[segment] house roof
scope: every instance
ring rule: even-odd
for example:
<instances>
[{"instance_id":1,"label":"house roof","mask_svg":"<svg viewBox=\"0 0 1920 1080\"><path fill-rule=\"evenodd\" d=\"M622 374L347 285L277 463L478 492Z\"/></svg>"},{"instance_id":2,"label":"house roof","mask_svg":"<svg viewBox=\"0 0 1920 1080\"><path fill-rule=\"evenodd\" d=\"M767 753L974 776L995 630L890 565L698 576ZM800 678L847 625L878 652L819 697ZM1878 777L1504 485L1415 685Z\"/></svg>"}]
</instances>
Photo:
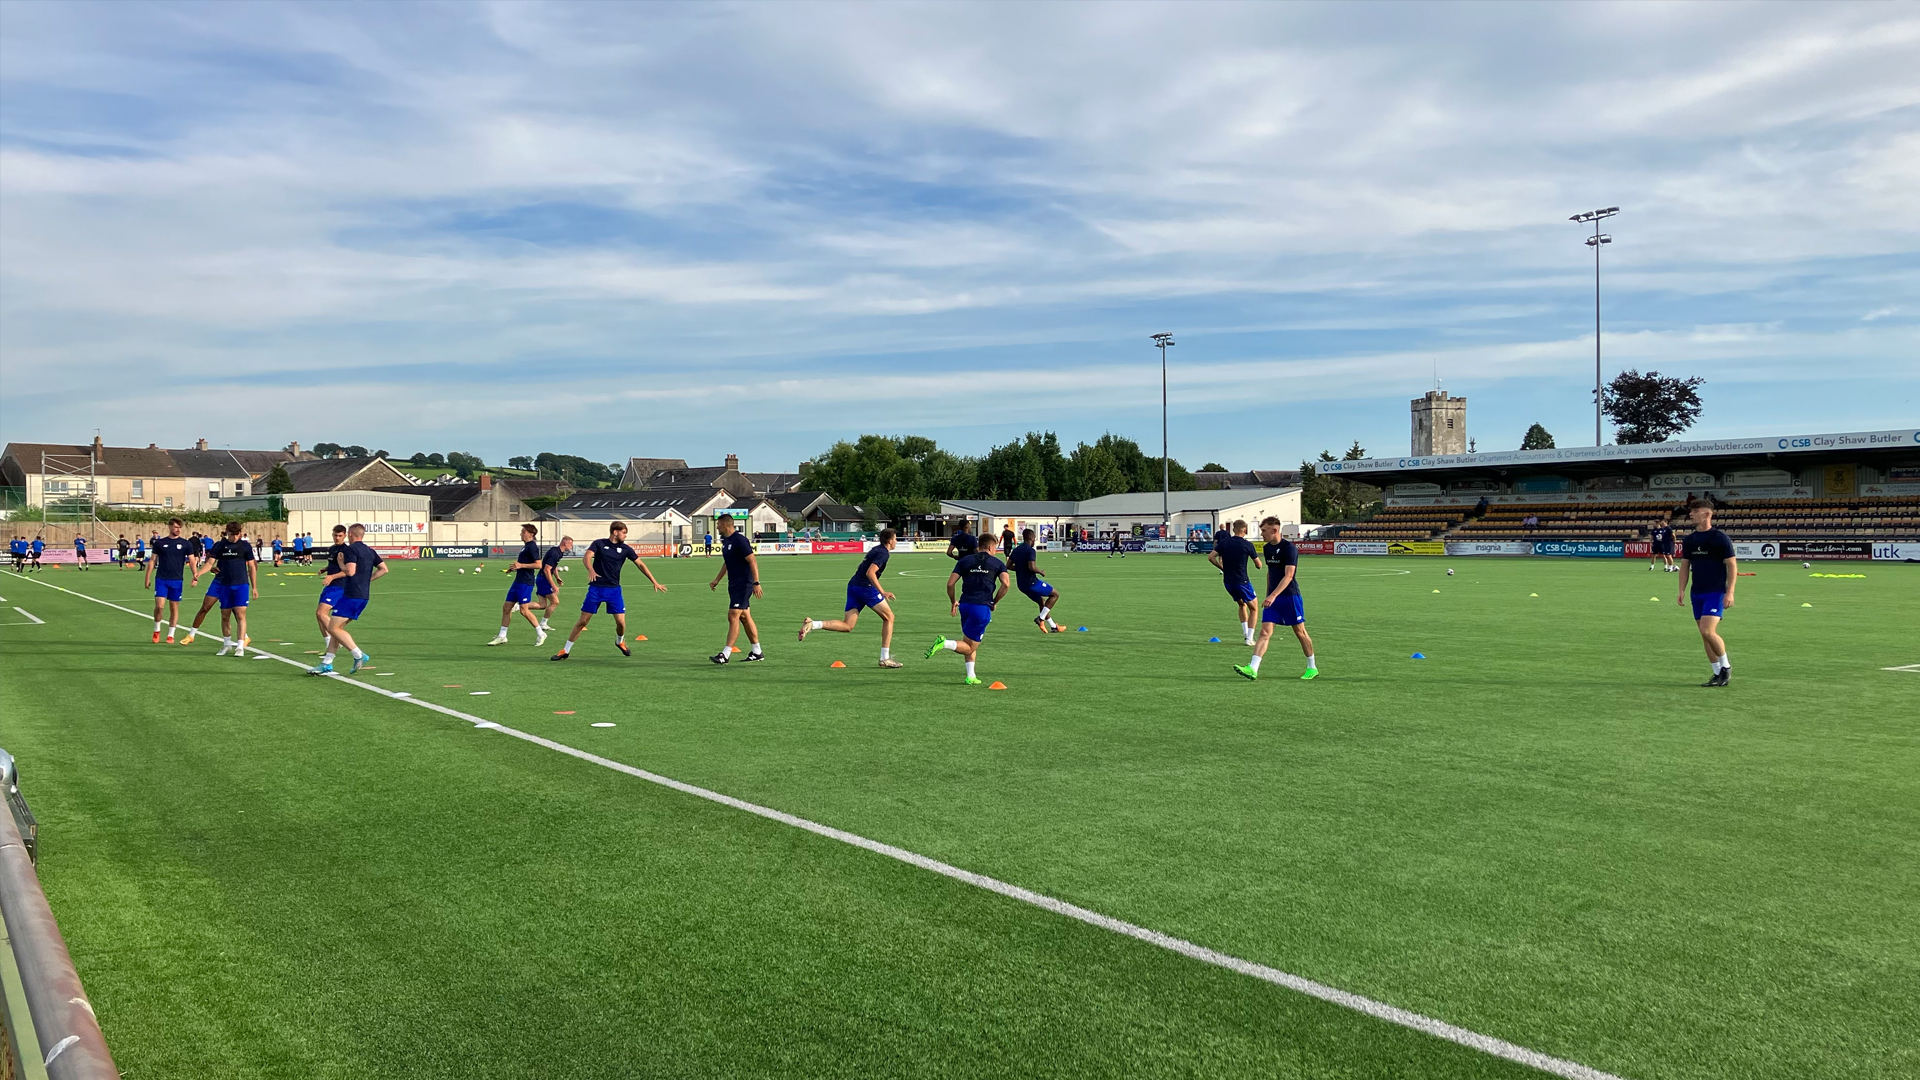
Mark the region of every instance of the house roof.
<instances>
[{"instance_id":1,"label":"house roof","mask_svg":"<svg viewBox=\"0 0 1920 1080\"><path fill-rule=\"evenodd\" d=\"M296 492L328 491L336 489L363 471L378 464L402 476L381 458L334 458L285 462L285 468Z\"/></svg>"},{"instance_id":2,"label":"house roof","mask_svg":"<svg viewBox=\"0 0 1920 1080\"><path fill-rule=\"evenodd\" d=\"M685 459L633 457L628 460L627 468L641 478L649 477L655 473L663 470L686 469L687 465Z\"/></svg>"},{"instance_id":3,"label":"house roof","mask_svg":"<svg viewBox=\"0 0 1920 1080\"><path fill-rule=\"evenodd\" d=\"M305 452L295 455L285 450L227 450L251 475L258 477L268 473L278 464L300 460L317 460L315 456Z\"/></svg>"},{"instance_id":4,"label":"house roof","mask_svg":"<svg viewBox=\"0 0 1920 1080\"><path fill-rule=\"evenodd\" d=\"M254 475L231 450L203 450L190 449L168 451L170 456L178 466L182 474L189 477L209 477L227 479L250 479Z\"/></svg>"},{"instance_id":5,"label":"house roof","mask_svg":"<svg viewBox=\"0 0 1920 1080\"><path fill-rule=\"evenodd\" d=\"M544 516L559 518L631 518L644 521L674 511L690 519L715 501L730 499L724 491L708 486L653 489L635 491L617 490L595 490L575 492L545 512Z\"/></svg>"},{"instance_id":6,"label":"house roof","mask_svg":"<svg viewBox=\"0 0 1920 1080\"><path fill-rule=\"evenodd\" d=\"M1301 473L1297 470L1252 470L1247 472L1221 471L1201 471L1193 474L1197 489L1267 487L1289 487L1299 485Z\"/></svg>"},{"instance_id":7,"label":"house roof","mask_svg":"<svg viewBox=\"0 0 1920 1080\"><path fill-rule=\"evenodd\" d=\"M433 518L451 517L481 495L483 489L477 481L456 483L426 483L410 486L384 486L377 489L383 492L426 495L430 500L430 513ZM494 487L506 491L511 497L521 499L555 496L568 486L562 481L531 479L495 480Z\"/></svg>"},{"instance_id":8,"label":"house roof","mask_svg":"<svg viewBox=\"0 0 1920 1080\"><path fill-rule=\"evenodd\" d=\"M811 511L819 504L832 501L831 495L825 492L815 491L789 491L769 496L771 500L786 512L793 515L803 515Z\"/></svg>"},{"instance_id":9,"label":"house roof","mask_svg":"<svg viewBox=\"0 0 1920 1080\"><path fill-rule=\"evenodd\" d=\"M780 495L794 491L800 483L799 473L755 473L741 473L753 484L755 491L770 495Z\"/></svg>"},{"instance_id":10,"label":"house roof","mask_svg":"<svg viewBox=\"0 0 1920 1080\"><path fill-rule=\"evenodd\" d=\"M143 477L178 477L184 475L168 452L157 447L137 448L103 446L94 472L99 475ZM14 458L24 474L42 473L44 455L55 455L69 459L85 459L95 450L91 445L9 443L1 456Z\"/></svg>"},{"instance_id":11,"label":"house roof","mask_svg":"<svg viewBox=\"0 0 1920 1080\"><path fill-rule=\"evenodd\" d=\"M824 502L813 508L823 519L831 521L858 521L864 519L865 513L862 507L829 502Z\"/></svg>"},{"instance_id":12,"label":"house roof","mask_svg":"<svg viewBox=\"0 0 1920 1080\"><path fill-rule=\"evenodd\" d=\"M648 488L667 488L700 486L713 487L716 482L729 471L725 466L687 468L683 463L677 466L655 471L647 477L645 483Z\"/></svg>"},{"instance_id":13,"label":"house roof","mask_svg":"<svg viewBox=\"0 0 1920 1080\"><path fill-rule=\"evenodd\" d=\"M1074 515L1080 503L1068 500L944 500L942 506L958 507L961 511L997 517L1061 517Z\"/></svg>"}]
</instances>

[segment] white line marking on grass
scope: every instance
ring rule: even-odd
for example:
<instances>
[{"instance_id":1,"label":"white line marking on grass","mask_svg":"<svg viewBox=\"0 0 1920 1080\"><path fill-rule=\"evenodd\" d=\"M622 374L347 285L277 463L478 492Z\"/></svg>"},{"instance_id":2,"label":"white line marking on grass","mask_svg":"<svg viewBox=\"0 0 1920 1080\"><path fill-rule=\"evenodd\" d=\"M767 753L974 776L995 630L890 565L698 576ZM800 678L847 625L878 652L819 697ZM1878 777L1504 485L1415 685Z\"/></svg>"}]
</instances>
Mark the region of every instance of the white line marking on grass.
<instances>
[{"instance_id":1,"label":"white line marking on grass","mask_svg":"<svg viewBox=\"0 0 1920 1080\"><path fill-rule=\"evenodd\" d=\"M12 609L35 624L44 624L44 620L40 619L24 609L16 606Z\"/></svg>"},{"instance_id":2,"label":"white line marking on grass","mask_svg":"<svg viewBox=\"0 0 1920 1080\"><path fill-rule=\"evenodd\" d=\"M1394 1024L1570 1080L1623 1080L1617 1075L1531 1049L1259 963L1249 961L885 843L658 774L431 702L336 674L326 678L468 722L478 729L492 730L648 782L868 851L1065 917ZM46 586L147 620L151 616L83 593L36 581ZM308 665L282 656L264 654L305 671Z\"/></svg>"},{"instance_id":3,"label":"white line marking on grass","mask_svg":"<svg viewBox=\"0 0 1920 1080\"><path fill-rule=\"evenodd\" d=\"M1914 664L1894 667L1886 667L1881 670L1891 671L1915 673L1920 673L1920 664Z\"/></svg>"}]
</instances>

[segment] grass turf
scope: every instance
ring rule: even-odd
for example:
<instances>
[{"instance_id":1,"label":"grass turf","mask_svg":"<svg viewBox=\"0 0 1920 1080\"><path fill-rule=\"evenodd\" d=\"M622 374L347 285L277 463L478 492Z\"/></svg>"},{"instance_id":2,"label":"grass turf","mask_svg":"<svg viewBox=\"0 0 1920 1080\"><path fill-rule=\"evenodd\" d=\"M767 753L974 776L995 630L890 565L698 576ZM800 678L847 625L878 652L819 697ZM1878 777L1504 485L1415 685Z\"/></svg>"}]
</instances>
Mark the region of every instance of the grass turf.
<instances>
[{"instance_id":1,"label":"grass turf","mask_svg":"<svg viewBox=\"0 0 1920 1080\"><path fill-rule=\"evenodd\" d=\"M1300 572L1323 674L1301 684L1297 647L1277 638L1259 683L1238 679L1232 608L1201 559L1047 557L1069 634L1041 637L1017 594L1001 608L980 667L1007 692L962 686L956 656L919 657L947 618L942 556L901 554L892 565L904 671L874 669L879 624L792 640L801 615L834 616L855 558L763 559L765 663L713 667L724 621L708 560L652 562L673 592L656 597L628 582L635 657L619 657L601 615L567 664L548 663L522 623L511 646L487 649L505 578L444 563L395 564L361 629L378 683L626 762L879 839L1166 932L1628 1077L1900 1077L1920 1071L1920 858L1920 675L1881 670L1915 662L1920 569L1884 564L1829 565L1867 579L1815 579L1795 564L1760 563L1726 624L1736 685L1716 692L1671 577L1630 561L1456 559L1376 559L1308 557ZM19 757L47 838L42 876L123 1069L148 1076L1098 1075L1481 1076L1526 1070L1043 913L895 863L269 662L148 644L135 617L3 577L7 597L48 623L0 626L0 740ZM264 576L255 641L285 655L313 647L311 577ZM45 579L143 610L137 576L105 569Z\"/></svg>"}]
</instances>

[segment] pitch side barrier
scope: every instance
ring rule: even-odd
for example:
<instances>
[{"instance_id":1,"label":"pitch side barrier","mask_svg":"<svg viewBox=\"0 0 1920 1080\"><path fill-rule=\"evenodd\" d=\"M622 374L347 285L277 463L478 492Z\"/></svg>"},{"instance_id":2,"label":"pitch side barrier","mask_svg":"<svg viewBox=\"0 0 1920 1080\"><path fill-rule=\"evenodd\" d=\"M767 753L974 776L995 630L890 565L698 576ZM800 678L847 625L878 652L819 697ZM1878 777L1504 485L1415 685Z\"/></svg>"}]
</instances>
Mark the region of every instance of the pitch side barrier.
<instances>
[{"instance_id":1,"label":"pitch side barrier","mask_svg":"<svg viewBox=\"0 0 1920 1080\"><path fill-rule=\"evenodd\" d=\"M1524 556L1606 558L1650 558L1651 543L1644 541L1551 540L1517 541L1368 541L1312 540L1296 542L1301 554L1385 556ZM1874 561L1920 562L1920 541L1762 540L1736 540L1734 544L1736 557L1743 560Z\"/></svg>"},{"instance_id":2,"label":"pitch side barrier","mask_svg":"<svg viewBox=\"0 0 1920 1080\"><path fill-rule=\"evenodd\" d=\"M4 1019L4 1054L10 1075L31 1080L116 1080L120 1077L40 885L27 844L15 820L25 805L18 800L9 757L5 780L8 808L0 813L0 916L4 917L5 941L0 953L0 1019Z\"/></svg>"}]
</instances>

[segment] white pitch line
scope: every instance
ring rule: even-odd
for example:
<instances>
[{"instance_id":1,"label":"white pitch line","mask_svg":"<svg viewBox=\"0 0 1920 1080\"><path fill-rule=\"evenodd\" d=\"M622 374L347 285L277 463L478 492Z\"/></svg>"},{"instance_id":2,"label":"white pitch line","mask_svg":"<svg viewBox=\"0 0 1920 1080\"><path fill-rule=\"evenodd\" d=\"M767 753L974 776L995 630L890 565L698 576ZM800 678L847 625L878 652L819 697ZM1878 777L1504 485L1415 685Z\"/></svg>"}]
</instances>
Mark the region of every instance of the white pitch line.
<instances>
[{"instance_id":1,"label":"white pitch line","mask_svg":"<svg viewBox=\"0 0 1920 1080\"><path fill-rule=\"evenodd\" d=\"M44 620L39 618L22 608L16 606L12 609L29 620L34 624L44 624Z\"/></svg>"},{"instance_id":2,"label":"white pitch line","mask_svg":"<svg viewBox=\"0 0 1920 1080\"><path fill-rule=\"evenodd\" d=\"M1886 667L1881 670L1900 672L1920 673L1920 664L1891 667Z\"/></svg>"},{"instance_id":3,"label":"white pitch line","mask_svg":"<svg viewBox=\"0 0 1920 1080\"><path fill-rule=\"evenodd\" d=\"M409 695L335 674L332 680L468 722L478 729L491 730L648 782L846 844L1136 940L1397 1025L1570 1080L1624 1080L1615 1074L1557 1057L1262 964L1227 954L885 843L658 774ZM86 594L38 581L34 582L147 620L150 616ZM306 663L265 652L265 656L308 671Z\"/></svg>"}]
</instances>

